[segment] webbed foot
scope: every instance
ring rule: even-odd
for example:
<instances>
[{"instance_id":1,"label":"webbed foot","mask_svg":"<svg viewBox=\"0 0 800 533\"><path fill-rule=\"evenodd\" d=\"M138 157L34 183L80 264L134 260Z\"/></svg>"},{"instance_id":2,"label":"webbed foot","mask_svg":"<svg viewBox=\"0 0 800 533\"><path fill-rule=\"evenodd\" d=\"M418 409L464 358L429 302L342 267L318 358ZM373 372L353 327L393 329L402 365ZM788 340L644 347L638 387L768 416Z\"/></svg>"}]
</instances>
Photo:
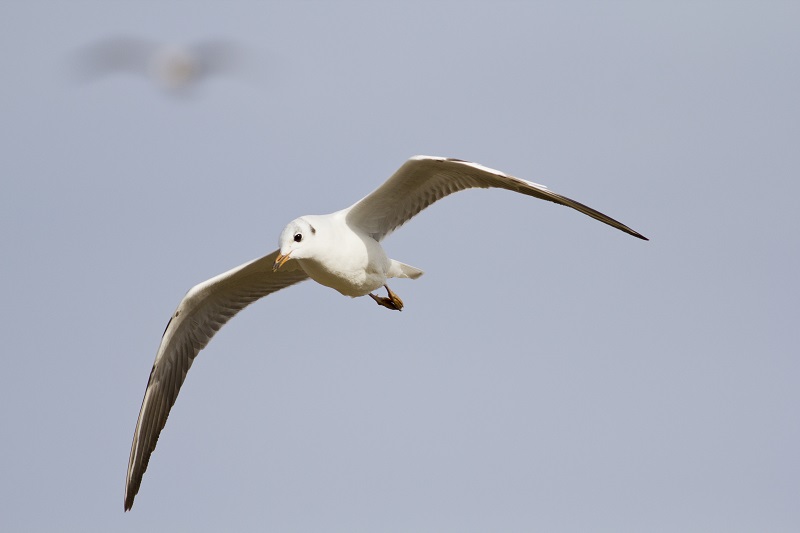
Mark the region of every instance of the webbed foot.
<instances>
[{"instance_id":1,"label":"webbed foot","mask_svg":"<svg viewBox=\"0 0 800 533\"><path fill-rule=\"evenodd\" d=\"M388 297L382 297L375 295L371 293L369 295L377 304L385 307L392 310L396 310L401 311L404 305L402 301L388 286L384 285L388 293Z\"/></svg>"}]
</instances>

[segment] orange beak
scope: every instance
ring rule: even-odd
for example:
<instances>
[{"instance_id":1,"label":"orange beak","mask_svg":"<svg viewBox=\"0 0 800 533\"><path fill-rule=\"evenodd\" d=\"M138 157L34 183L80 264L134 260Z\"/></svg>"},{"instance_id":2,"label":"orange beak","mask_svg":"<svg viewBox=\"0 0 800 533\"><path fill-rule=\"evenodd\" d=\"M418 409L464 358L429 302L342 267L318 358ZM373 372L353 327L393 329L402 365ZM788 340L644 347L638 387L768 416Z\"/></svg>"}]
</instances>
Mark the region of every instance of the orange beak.
<instances>
[{"instance_id":1,"label":"orange beak","mask_svg":"<svg viewBox=\"0 0 800 533\"><path fill-rule=\"evenodd\" d=\"M274 264L273 265L273 272L277 272L282 265L291 258L290 257L291 252L287 253L289 254L283 255L279 253L275 260Z\"/></svg>"}]
</instances>

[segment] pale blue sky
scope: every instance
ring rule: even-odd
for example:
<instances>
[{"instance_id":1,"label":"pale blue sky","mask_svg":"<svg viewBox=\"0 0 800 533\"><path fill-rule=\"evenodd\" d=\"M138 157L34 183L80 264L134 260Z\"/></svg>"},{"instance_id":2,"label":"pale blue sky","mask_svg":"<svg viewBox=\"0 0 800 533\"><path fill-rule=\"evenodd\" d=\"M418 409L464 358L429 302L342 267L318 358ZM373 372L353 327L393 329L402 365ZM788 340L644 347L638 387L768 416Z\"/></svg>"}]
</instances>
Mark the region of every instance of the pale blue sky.
<instances>
[{"instance_id":1,"label":"pale blue sky","mask_svg":"<svg viewBox=\"0 0 800 533\"><path fill-rule=\"evenodd\" d=\"M209 2L4 2L0 7L0 101L3 370L0 376L3 463L0 472L1 531L560 532L787 532L800 530L800 362L798 355L800 140L800 5L792 2L531 2L437 3ZM123 513L123 485L133 427L161 333L173 309L190 286L275 248L281 227L296 216L342 209L370 191L415 153L470 159L542 184L612 216L651 238L641 242L569 209L500 191L466 191L433 206L384 242L391 256L427 271L421 279L392 284L407 306L400 314L308 282L254 304L224 327L195 362L159 442L131 513ZM171 96L141 77L118 75L78 85L69 72L76 49L116 34L187 43L217 36L243 43L256 59L258 76L211 80L183 99Z\"/></svg>"}]
</instances>

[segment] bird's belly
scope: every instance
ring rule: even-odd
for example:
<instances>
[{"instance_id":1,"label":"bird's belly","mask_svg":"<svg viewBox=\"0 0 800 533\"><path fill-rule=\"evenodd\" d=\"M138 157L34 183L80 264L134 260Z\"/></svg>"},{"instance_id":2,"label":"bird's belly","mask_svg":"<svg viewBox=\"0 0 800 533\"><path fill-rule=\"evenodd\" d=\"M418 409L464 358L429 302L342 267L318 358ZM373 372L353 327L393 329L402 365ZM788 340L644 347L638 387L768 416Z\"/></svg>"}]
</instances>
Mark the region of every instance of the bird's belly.
<instances>
[{"instance_id":1,"label":"bird's belly","mask_svg":"<svg viewBox=\"0 0 800 533\"><path fill-rule=\"evenodd\" d=\"M300 265L310 278L320 284L334 289L344 295L354 297L363 296L381 287L385 282L385 272L362 267L340 268L334 270L314 261L299 260Z\"/></svg>"}]
</instances>

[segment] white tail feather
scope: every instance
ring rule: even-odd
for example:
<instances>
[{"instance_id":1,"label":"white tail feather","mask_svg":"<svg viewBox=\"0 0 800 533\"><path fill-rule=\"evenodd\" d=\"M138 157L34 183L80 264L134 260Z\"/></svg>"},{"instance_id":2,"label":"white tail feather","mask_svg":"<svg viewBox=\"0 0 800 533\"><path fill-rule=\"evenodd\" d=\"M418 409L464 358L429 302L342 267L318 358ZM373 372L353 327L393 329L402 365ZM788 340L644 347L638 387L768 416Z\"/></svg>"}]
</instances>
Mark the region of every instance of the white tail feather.
<instances>
[{"instance_id":1,"label":"white tail feather","mask_svg":"<svg viewBox=\"0 0 800 533\"><path fill-rule=\"evenodd\" d=\"M387 277L394 278L403 278L416 279L421 276L424 272L417 268L397 261L392 259L390 268Z\"/></svg>"}]
</instances>

